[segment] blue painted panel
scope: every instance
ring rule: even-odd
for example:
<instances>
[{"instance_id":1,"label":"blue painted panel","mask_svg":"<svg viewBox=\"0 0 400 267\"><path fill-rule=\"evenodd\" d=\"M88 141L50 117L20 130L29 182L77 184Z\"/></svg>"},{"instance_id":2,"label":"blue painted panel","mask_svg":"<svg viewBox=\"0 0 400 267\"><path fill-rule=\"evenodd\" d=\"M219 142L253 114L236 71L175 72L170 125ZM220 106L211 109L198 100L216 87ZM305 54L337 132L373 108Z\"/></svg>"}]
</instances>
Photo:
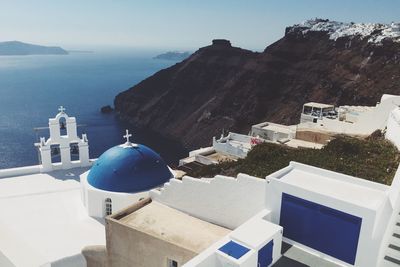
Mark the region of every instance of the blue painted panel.
<instances>
[{"instance_id":1,"label":"blue painted panel","mask_svg":"<svg viewBox=\"0 0 400 267\"><path fill-rule=\"evenodd\" d=\"M230 241L220 248L218 249L222 252L236 259L238 259L240 258L247 253L250 249L239 244L233 241Z\"/></svg>"},{"instance_id":2,"label":"blue painted panel","mask_svg":"<svg viewBox=\"0 0 400 267\"><path fill-rule=\"evenodd\" d=\"M273 259L273 246L274 244L272 239L271 241L264 246L264 247L259 250L258 255L258 267L267 267L272 263Z\"/></svg>"},{"instance_id":3,"label":"blue painted panel","mask_svg":"<svg viewBox=\"0 0 400 267\"><path fill-rule=\"evenodd\" d=\"M359 237L362 219L358 217L309 201L283 193L281 209L280 224L284 229L284 236L288 238L350 264L354 264L356 256Z\"/></svg>"}]
</instances>

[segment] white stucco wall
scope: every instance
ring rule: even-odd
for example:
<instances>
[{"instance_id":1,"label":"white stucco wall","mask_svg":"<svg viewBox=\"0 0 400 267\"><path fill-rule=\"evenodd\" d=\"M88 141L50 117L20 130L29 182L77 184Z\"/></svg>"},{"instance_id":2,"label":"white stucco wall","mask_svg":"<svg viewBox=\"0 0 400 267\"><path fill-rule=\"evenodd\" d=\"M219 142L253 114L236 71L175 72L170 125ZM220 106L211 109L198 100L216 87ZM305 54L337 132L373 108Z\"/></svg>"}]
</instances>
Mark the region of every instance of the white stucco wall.
<instances>
[{"instance_id":1,"label":"white stucco wall","mask_svg":"<svg viewBox=\"0 0 400 267\"><path fill-rule=\"evenodd\" d=\"M181 180L171 178L170 182L165 184L162 191L156 190L149 192L152 199L201 219L232 229L237 227L263 209L265 205L265 198L266 184L265 180L243 174L239 174L237 178L235 178L217 175L214 179L198 179L186 176Z\"/></svg>"},{"instance_id":2,"label":"white stucco wall","mask_svg":"<svg viewBox=\"0 0 400 267\"><path fill-rule=\"evenodd\" d=\"M269 122L266 122L255 125L252 126L250 135L253 136L259 136L262 138L272 141L276 141L280 139L289 138L295 138L296 134L296 127L292 125L293 126L290 126L279 124Z\"/></svg>"},{"instance_id":3,"label":"white stucco wall","mask_svg":"<svg viewBox=\"0 0 400 267\"><path fill-rule=\"evenodd\" d=\"M0 178L7 178L17 176L27 175L32 174L39 173L40 171L40 165L35 165L33 166L19 167L15 168L3 169L0 170Z\"/></svg>"},{"instance_id":4,"label":"white stucco wall","mask_svg":"<svg viewBox=\"0 0 400 267\"><path fill-rule=\"evenodd\" d=\"M299 124L297 129L308 130L321 130L336 133L355 135L360 135L364 136L369 135L373 132L378 129L384 129L386 126L388 121L389 115L393 109L397 108L400 103L400 96L388 95L383 95L380 103L379 103L369 111L361 112L355 115L357 118L352 120L356 121L353 123L349 123L341 121L324 118L316 123L308 122ZM352 116L350 113L346 116Z\"/></svg>"},{"instance_id":5,"label":"white stucco wall","mask_svg":"<svg viewBox=\"0 0 400 267\"><path fill-rule=\"evenodd\" d=\"M400 108L398 107L397 107L390 113L387 124L386 137L389 140L394 143L395 146L399 149L400 149Z\"/></svg>"}]
</instances>

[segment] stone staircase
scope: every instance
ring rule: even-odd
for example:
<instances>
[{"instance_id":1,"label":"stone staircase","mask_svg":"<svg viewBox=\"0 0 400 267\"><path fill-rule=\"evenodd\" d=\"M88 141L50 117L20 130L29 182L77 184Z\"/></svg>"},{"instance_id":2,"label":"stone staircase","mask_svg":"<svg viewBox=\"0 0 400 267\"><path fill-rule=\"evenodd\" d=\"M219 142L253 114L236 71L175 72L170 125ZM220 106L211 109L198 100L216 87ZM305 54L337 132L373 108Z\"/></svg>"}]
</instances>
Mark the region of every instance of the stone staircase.
<instances>
[{"instance_id":1,"label":"stone staircase","mask_svg":"<svg viewBox=\"0 0 400 267\"><path fill-rule=\"evenodd\" d=\"M387 246L386 251L383 262L381 267L400 267L400 213L398 213L396 218L394 227L393 228L392 235L390 236L389 243L388 248Z\"/></svg>"}]
</instances>

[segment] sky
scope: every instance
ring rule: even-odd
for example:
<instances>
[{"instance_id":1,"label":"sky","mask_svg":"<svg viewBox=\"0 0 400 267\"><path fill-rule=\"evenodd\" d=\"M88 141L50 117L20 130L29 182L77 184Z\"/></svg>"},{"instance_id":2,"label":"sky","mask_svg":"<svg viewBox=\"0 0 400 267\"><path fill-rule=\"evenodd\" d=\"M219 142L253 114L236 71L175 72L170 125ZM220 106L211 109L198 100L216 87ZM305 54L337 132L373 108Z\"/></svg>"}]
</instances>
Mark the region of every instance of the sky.
<instances>
[{"instance_id":1,"label":"sky","mask_svg":"<svg viewBox=\"0 0 400 267\"><path fill-rule=\"evenodd\" d=\"M210 44L212 39L219 38L229 39L234 46L260 51L283 36L285 27L315 17L348 22L372 22L389 23L393 21L400 21L400 0L288 0L196 0L77 0L0 0L0 41L15 40L46 45L57 45L67 49L128 48L191 50Z\"/></svg>"}]
</instances>

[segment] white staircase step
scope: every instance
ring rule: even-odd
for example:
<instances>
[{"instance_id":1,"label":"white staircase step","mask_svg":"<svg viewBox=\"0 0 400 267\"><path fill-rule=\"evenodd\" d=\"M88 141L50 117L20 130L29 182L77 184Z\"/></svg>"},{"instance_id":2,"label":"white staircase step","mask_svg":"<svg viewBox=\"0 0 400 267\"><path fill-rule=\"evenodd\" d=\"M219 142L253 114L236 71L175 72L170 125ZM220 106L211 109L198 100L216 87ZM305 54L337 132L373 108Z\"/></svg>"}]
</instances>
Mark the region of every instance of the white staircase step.
<instances>
[{"instance_id":1,"label":"white staircase step","mask_svg":"<svg viewBox=\"0 0 400 267\"><path fill-rule=\"evenodd\" d=\"M389 244L386 250L383 262L381 267L400 267L400 211L397 216L397 219L393 227L393 231L391 236L389 240Z\"/></svg>"},{"instance_id":2,"label":"white staircase step","mask_svg":"<svg viewBox=\"0 0 400 267\"><path fill-rule=\"evenodd\" d=\"M393 234L397 234L399 237L400 239L400 227L398 226L394 226L393 229Z\"/></svg>"},{"instance_id":3,"label":"white staircase step","mask_svg":"<svg viewBox=\"0 0 400 267\"><path fill-rule=\"evenodd\" d=\"M385 260L390 261L391 258L393 263L398 263L396 264L400 267L400 251L391 247L390 248L390 244L389 246L386 250L385 256ZM390 258L390 259L388 258L389 256Z\"/></svg>"},{"instance_id":4,"label":"white staircase step","mask_svg":"<svg viewBox=\"0 0 400 267\"><path fill-rule=\"evenodd\" d=\"M397 254L396 254L400 261L400 246L398 246L394 244L390 244L389 243L388 248L393 250L393 253L395 250Z\"/></svg>"},{"instance_id":5,"label":"white staircase step","mask_svg":"<svg viewBox=\"0 0 400 267\"><path fill-rule=\"evenodd\" d=\"M392 244L397 246L400 247L400 238L395 237L393 236L392 235L389 241L389 244Z\"/></svg>"},{"instance_id":6,"label":"white staircase step","mask_svg":"<svg viewBox=\"0 0 400 267\"><path fill-rule=\"evenodd\" d=\"M396 263L390 261L385 258L382 262L382 264L378 267L399 267L400 265Z\"/></svg>"}]
</instances>

